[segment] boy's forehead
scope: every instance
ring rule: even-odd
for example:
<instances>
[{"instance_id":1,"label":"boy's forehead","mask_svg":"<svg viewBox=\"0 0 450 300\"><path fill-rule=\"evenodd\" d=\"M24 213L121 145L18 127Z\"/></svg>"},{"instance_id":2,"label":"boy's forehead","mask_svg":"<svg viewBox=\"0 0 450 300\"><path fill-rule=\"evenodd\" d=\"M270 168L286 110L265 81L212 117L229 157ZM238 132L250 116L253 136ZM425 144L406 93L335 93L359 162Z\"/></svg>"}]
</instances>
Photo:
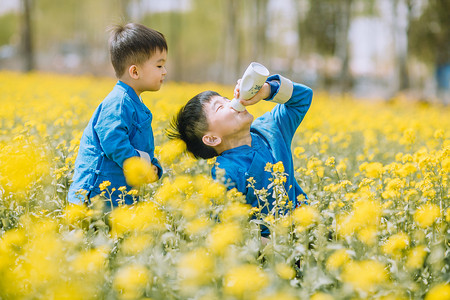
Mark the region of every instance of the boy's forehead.
<instances>
[{"instance_id":1,"label":"boy's forehead","mask_svg":"<svg viewBox=\"0 0 450 300\"><path fill-rule=\"evenodd\" d=\"M158 61L166 61L167 55L167 51L163 49L162 50L157 48L152 54L151 52L150 59L154 59Z\"/></svg>"},{"instance_id":2,"label":"boy's forehead","mask_svg":"<svg viewBox=\"0 0 450 300\"><path fill-rule=\"evenodd\" d=\"M210 110L214 110L215 107L220 104L228 100L224 97L219 95L215 95L214 97L213 95L207 103L205 103L204 107L207 106Z\"/></svg>"},{"instance_id":3,"label":"boy's forehead","mask_svg":"<svg viewBox=\"0 0 450 300\"><path fill-rule=\"evenodd\" d=\"M214 95L216 96L212 96L209 102L211 105L215 105L217 103L223 103L221 102L229 100L225 97L218 95Z\"/></svg>"}]
</instances>

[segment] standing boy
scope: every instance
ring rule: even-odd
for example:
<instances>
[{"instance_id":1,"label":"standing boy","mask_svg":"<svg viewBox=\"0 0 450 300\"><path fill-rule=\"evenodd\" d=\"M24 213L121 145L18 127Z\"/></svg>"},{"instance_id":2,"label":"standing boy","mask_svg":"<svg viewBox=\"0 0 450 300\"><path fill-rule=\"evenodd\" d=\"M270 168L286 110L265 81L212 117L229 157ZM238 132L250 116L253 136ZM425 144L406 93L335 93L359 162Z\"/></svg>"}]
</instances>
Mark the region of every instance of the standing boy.
<instances>
[{"instance_id":1,"label":"standing boy","mask_svg":"<svg viewBox=\"0 0 450 300\"><path fill-rule=\"evenodd\" d=\"M74 203L84 202L101 193L100 184L106 181L110 182L109 191L114 191L111 195L112 205L117 205L122 194L118 189L124 186L128 191L132 188L126 182L123 170L124 161L131 157L136 156L146 160L151 164L153 172L160 178L163 172L161 167L154 155L154 138L151 125L152 119L152 113L143 102L140 95L145 91L158 91L167 73L165 66L168 47L164 36L159 32L139 24L130 23L123 26L118 24L111 29L110 48L111 60L116 76L119 80L113 89L97 108L84 131L80 143L79 151L75 164L75 171L72 184L69 190L68 201ZM134 200L128 195L123 199L126 204L131 204Z\"/></svg>"},{"instance_id":2,"label":"standing boy","mask_svg":"<svg viewBox=\"0 0 450 300\"><path fill-rule=\"evenodd\" d=\"M272 173L265 171L266 163L273 163L282 162L287 176L284 185L287 195L292 203L292 209L299 205L298 200L300 195L307 197L295 179L291 147L291 142L297 128L302 121L311 104L313 92L310 88L300 84L294 83L280 75L274 75L269 77L259 92L252 98L248 100L239 100L244 106L253 105L263 99L279 103L269 112L260 117L253 122L254 117L245 110L241 112L232 109L229 100L212 91L205 91L192 98L179 112L172 124L173 130L169 137L182 139L186 144L187 148L194 156L207 159L217 156L216 165L212 170L212 177L217 178L217 166L225 171L225 182L230 190L235 187L246 196L246 202L254 207L262 208L253 188L249 186L248 179L253 178L255 187L258 191L263 188L268 189L271 182ZM263 213L268 213L273 207L275 201L269 188L268 200L269 206L264 208ZM269 236L269 230L263 227L262 236ZM239 96L239 83L235 90L235 98Z\"/></svg>"}]
</instances>

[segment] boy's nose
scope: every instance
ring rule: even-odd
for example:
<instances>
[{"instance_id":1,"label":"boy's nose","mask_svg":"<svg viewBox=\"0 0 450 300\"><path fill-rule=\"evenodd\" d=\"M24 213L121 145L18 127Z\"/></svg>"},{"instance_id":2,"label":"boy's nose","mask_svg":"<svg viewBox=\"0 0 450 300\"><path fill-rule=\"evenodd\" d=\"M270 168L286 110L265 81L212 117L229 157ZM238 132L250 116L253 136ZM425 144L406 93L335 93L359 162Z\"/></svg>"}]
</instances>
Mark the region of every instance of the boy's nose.
<instances>
[{"instance_id":1,"label":"boy's nose","mask_svg":"<svg viewBox=\"0 0 450 300\"><path fill-rule=\"evenodd\" d=\"M227 109L234 110L232 111L237 111L231 104L231 100L226 99L229 100L225 102L227 103L225 104Z\"/></svg>"}]
</instances>

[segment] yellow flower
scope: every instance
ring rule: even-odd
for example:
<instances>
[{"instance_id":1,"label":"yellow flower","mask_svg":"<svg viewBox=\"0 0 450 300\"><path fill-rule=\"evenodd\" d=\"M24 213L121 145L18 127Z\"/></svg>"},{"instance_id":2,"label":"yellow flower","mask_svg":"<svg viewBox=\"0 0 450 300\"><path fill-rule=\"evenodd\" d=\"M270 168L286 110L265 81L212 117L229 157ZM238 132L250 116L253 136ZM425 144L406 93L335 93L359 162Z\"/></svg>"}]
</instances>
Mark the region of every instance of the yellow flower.
<instances>
[{"instance_id":1,"label":"yellow flower","mask_svg":"<svg viewBox=\"0 0 450 300\"><path fill-rule=\"evenodd\" d=\"M439 128L440 129L436 129L433 135L435 139L440 139L444 137L444 133L445 133L443 129Z\"/></svg>"},{"instance_id":2,"label":"yellow flower","mask_svg":"<svg viewBox=\"0 0 450 300\"><path fill-rule=\"evenodd\" d=\"M375 178L373 179L380 178L383 173L383 166L381 163L377 162L373 162L371 163L363 163L360 167L360 171L365 171L366 175L370 178Z\"/></svg>"},{"instance_id":3,"label":"yellow flower","mask_svg":"<svg viewBox=\"0 0 450 300\"><path fill-rule=\"evenodd\" d=\"M344 159L343 161L342 159L336 167L337 170L340 174L346 171L347 169L347 159Z\"/></svg>"},{"instance_id":4,"label":"yellow flower","mask_svg":"<svg viewBox=\"0 0 450 300\"><path fill-rule=\"evenodd\" d=\"M262 297L258 296L258 299L263 300L297 300L299 299L295 296L294 295L295 293L292 294L287 292L281 291L275 293L263 296Z\"/></svg>"},{"instance_id":5,"label":"yellow flower","mask_svg":"<svg viewBox=\"0 0 450 300\"><path fill-rule=\"evenodd\" d=\"M130 256L139 254L152 244L153 237L149 234L145 234L139 233L141 234L136 234L128 236L122 243L120 247L121 251L126 255L130 255Z\"/></svg>"},{"instance_id":6,"label":"yellow flower","mask_svg":"<svg viewBox=\"0 0 450 300\"><path fill-rule=\"evenodd\" d=\"M412 163L410 162L406 162L400 170L398 170L398 175L400 175L402 177L406 177L416 172L417 171L417 167Z\"/></svg>"},{"instance_id":7,"label":"yellow flower","mask_svg":"<svg viewBox=\"0 0 450 300\"><path fill-rule=\"evenodd\" d=\"M153 182L158 179L158 175L153 168L153 166L146 160L139 157L135 156L129 158L124 161L123 168L124 173L126 180L129 185L134 187L138 187L144 184Z\"/></svg>"},{"instance_id":8,"label":"yellow flower","mask_svg":"<svg viewBox=\"0 0 450 300\"><path fill-rule=\"evenodd\" d=\"M395 292L389 295L383 296L376 299L383 300L407 300L410 298L408 297L407 297L400 292Z\"/></svg>"},{"instance_id":9,"label":"yellow flower","mask_svg":"<svg viewBox=\"0 0 450 300\"><path fill-rule=\"evenodd\" d=\"M209 218L203 217L205 216L201 216L186 224L186 233L189 235L196 235L206 231L212 224L212 223Z\"/></svg>"},{"instance_id":10,"label":"yellow flower","mask_svg":"<svg viewBox=\"0 0 450 300\"><path fill-rule=\"evenodd\" d=\"M429 290L425 297L425 300L449 300L450 298L450 284L446 283L441 283L437 285L436 285Z\"/></svg>"},{"instance_id":11,"label":"yellow flower","mask_svg":"<svg viewBox=\"0 0 450 300\"><path fill-rule=\"evenodd\" d=\"M276 163L273 166L273 171L279 173L283 173L285 171L284 166L282 162L283 161L280 161Z\"/></svg>"},{"instance_id":12,"label":"yellow flower","mask_svg":"<svg viewBox=\"0 0 450 300\"><path fill-rule=\"evenodd\" d=\"M238 221L247 219L250 215L251 209L252 208L250 205L237 202L234 202L227 206L223 211L221 215L221 219L225 222L234 220Z\"/></svg>"},{"instance_id":13,"label":"yellow flower","mask_svg":"<svg viewBox=\"0 0 450 300\"><path fill-rule=\"evenodd\" d=\"M411 269L417 269L422 267L426 256L427 254L426 247L422 245L420 245L410 250L407 257L406 266Z\"/></svg>"},{"instance_id":14,"label":"yellow flower","mask_svg":"<svg viewBox=\"0 0 450 300\"><path fill-rule=\"evenodd\" d=\"M387 254L397 258L400 256L402 250L406 249L408 247L409 243L409 236L405 233L397 233L399 234L392 235L386 242L382 247L382 251Z\"/></svg>"},{"instance_id":15,"label":"yellow flower","mask_svg":"<svg viewBox=\"0 0 450 300\"><path fill-rule=\"evenodd\" d=\"M50 168L47 158L44 151L40 146L21 135L20 137L4 146L0 143L0 185L5 191L14 193L19 192L25 192L32 184L49 174Z\"/></svg>"},{"instance_id":16,"label":"yellow flower","mask_svg":"<svg viewBox=\"0 0 450 300\"><path fill-rule=\"evenodd\" d=\"M294 211L294 221L299 225L303 227L307 227L315 223L319 220L319 214L317 210L317 209L312 206L308 205L303 205L299 207L297 207Z\"/></svg>"},{"instance_id":17,"label":"yellow flower","mask_svg":"<svg viewBox=\"0 0 450 300\"><path fill-rule=\"evenodd\" d=\"M111 184L111 182L109 181L103 181L99 186L100 190L102 191L107 189Z\"/></svg>"},{"instance_id":18,"label":"yellow flower","mask_svg":"<svg viewBox=\"0 0 450 300\"><path fill-rule=\"evenodd\" d=\"M335 157L332 156L328 158L327 159L325 163L326 166L333 167L335 166Z\"/></svg>"},{"instance_id":19,"label":"yellow flower","mask_svg":"<svg viewBox=\"0 0 450 300\"><path fill-rule=\"evenodd\" d=\"M386 270L384 265L377 261L369 260L364 261L356 262L351 262L345 265L343 271L342 276L342 280L352 285L355 289L360 290L367 292L373 292L377 286L384 283L388 280L388 274Z\"/></svg>"},{"instance_id":20,"label":"yellow flower","mask_svg":"<svg viewBox=\"0 0 450 300\"><path fill-rule=\"evenodd\" d=\"M294 154L298 159L300 155L301 154L305 152L305 149L302 147L296 147L294 150Z\"/></svg>"},{"instance_id":21,"label":"yellow flower","mask_svg":"<svg viewBox=\"0 0 450 300\"><path fill-rule=\"evenodd\" d=\"M310 146L311 145L317 143L319 143L321 136L322 138L322 133L318 132L315 132L311 137L309 141Z\"/></svg>"},{"instance_id":22,"label":"yellow flower","mask_svg":"<svg viewBox=\"0 0 450 300\"><path fill-rule=\"evenodd\" d=\"M111 226L111 235L114 237L119 237L129 232L137 232L158 231L164 229L165 216L153 202L141 202L132 206L122 206L117 208L112 211L109 218Z\"/></svg>"},{"instance_id":23,"label":"yellow flower","mask_svg":"<svg viewBox=\"0 0 450 300\"><path fill-rule=\"evenodd\" d=\"M95 273L100 271L105 265L108 254L108 249L100 247L101 248L92 249L88 251L79 253L76 257L71 264L72 267L75 272L84 274L89 273Z\"/></svg>"},{"instance_id":24,"label":"yellow flower","mask_svg":"<svg viewBox=\"0 0 450 300\"><path fill-rule=\"evenodd\" d=\"M206 249L202 248L198 248L183 255L180 259L178 265L178 273L182 280L182 286L192 286L197 287L206 284L214 279L213 275L214 267L214 260L212 255L208 253Z\"/></svg>"},{"instance_id":25,"label":"yellow flower","mask_svg":"<svg viewBox=\"0 0 450 300\"><path fill-rule=\"evenodd\" d=\"M209 206L210 200L219 201L223 199L225 195L226 191L226 187L222 184L218 182L213 180L209 177L204 175L197 175L194 180L195 189L199 192L199 194L203 195Z\"/></svg>"},{"instance_id":26,"label":"yellow flower","mask_svg":"<svg viewBox=\"0 0 450 300\"><path fill-rule=\"evenodd\" d=\"M403 136L400 140L401 145L402 144L409 145L414 143L416 139L416 137L415 130L412 128L408 128L403 132Z\"/></svg>"},{"instance_id":27,"label":"yellow flower","mask_svg":"<svg viewBox=\"0 0 450 300\"><path fill-rule=\"evenodd\" d=\"M353 204L353 208L350 214L343 215L339 215L337 219L338 230L338 234L344 236L351 236L355 231L368 226L378 226L381 218L381 205L377 201L367 200L358 200Z\"/></svg>"},{"instance_id":28,"label":"yellow flower","mask_svg":"<svg viewBox=\"0 0 450 300\"><path fill-rule=\"evenodd\" d=\"M90 217L91 213L91 211L84 205L70 204L69 203L64 210L63 219L65 223L71 225L80 226L81 222L86 219Z\"/></svg>"},{"instance_id":29,"label":"yellow flower","mask_svg":"<svg viewBox=\"0 0 450 300\"><path fill-rule=\"evenodd\" d=\"M100 284L96 281L87 283L85 279L83 283L81 280L71 280L70 282L64 281L56 283L52 285L46 285L45 291L40 296L41 299L61 299L68 300L66 299L74 300L95 299L95 295L98 294L98 290L96 290L95 284ZM93 279L89 278L91 280Z\"/></svg>"},{"instance_id":30,"label":"yellow flower","mask_svg":"<svg viewBox=\"0 0 450 300\"><path fill-rule=\"evenodd\" d=\"M149 271L144 266L136 264L131 264L126 266L119 269L115 275L113 281L113 287L116 292L119 293L120 298L125 299L138 299L142 296L144 291L146 287L152 284L152 280L149 274Z\"/></svg>"},{"instance_id":31,"label":"yellow flower","mask_svg":"<svg viewBox=\"0 0 450 300\"><path fill-rule=\"evenodd\" d=\"M441 160L441 164L443 172L448 173L446 174L450 173L450 156L449 156L447 157L446 157Z\"/></svg>"},{"instance_id":32,"label":"yellow flower","mask_svg":"<svg viewBox=\"0 0 450 300\"><path fill-rule=\"evenodd\" d=\"M372 246L376 244L378 232L376 226L365 226L359 230L357 235L358 239L369 246Z\"/></svg>"},{"instance_id":33,"label":"yellow flower","mask_svg":"<svg viewBox=\"0 0 450 300\"><path fill-rule=\"evenodd\" d=\"M245 264L231 269L225 274L224 281L224 293L238 297L242 297L247 294L251 294L260 291L266 287L269 282L269 278L267 274L257 266L249 264Z\"/></svg>"},{"instance_id":34,"label":"yellow flower","mask_svg":"<svg viewBox=\"0 0 450 300\"><path fill-rule=\"evenodd\" d=\"M295 270L290 266L284 263L278 263L277 265L276 263L275 269L278 275L283 279L289 280L294 278L296 274Z\"/></svg>"},{"instance_id":35,"label":"yellow flower","mask_svg":"<svg viewBox=\"0 0 450 300\"><path fill-rule=\"evenodd\" d=\"M350 255L349 255L347 250L345 249L341 249L337 250L327 259L326 264L327 270L332 271L336 270L351 260Z\"/></svg>"},{"instance_id":36,"label":"yellow flower","mask_svg":"<svg viewBox=\"0 0 450 300\"><path fill-rule=\"evenodd\" d=\"M414 219L417 224L421 227L423 228L427 228L431 226L440 216L440 210L438 206L434 204L425 204L418 208L414 214Z\"/></svg>"},{"instance_id":37,"label":"yellow flower","mask_svg":"<svg viewBox=\"0 0 450 300\"><path fill-rule=\"evenodd\" d=\"M157 154L159 154L160 160L163 164L169 165L173 163L177 157L178 157L186 151L186 144L180 139L174 139L165 143L159 150Z\"/></svg>"},{"instance_id":38,"label":"yellow flower","mask_svg":"<svg viewBox=\"0 0 450 300\"><path fill-rule=\"evenodd\" d=\"M316 173L318 177L323 177L324 173L324 171L323 162L319 159L315 157L313 157L309 159L307 163L307 168L308 174L312 174Z\"/></svg>"},{"instance_id":39,"label":"yellow flower","mask_svg":"<svg viewBox=\"0 0 450 300\"><path fill-rule=\"evenodd\" d=\"M334 298L334 297L328 294L320 292L319 292L315 293L315 294L311 296L310 300L333 300Z\"/></svg>"},{"instance_id":40,"label":"yellow flower","mask_svg":"<svg viewBox=\"0 0 450 300\"><path fill-rule=\"evenodd\" d=\"M225 223L217 224L212 230L207 239L207 244L210 250L211 249L213 253L220 254L224 253L229 245L233 244L238 243L242 240L242 231L240 227L237 223L231 222L229 223Z\"/></svg>"},{"instance_id":41,"label":"yellow flower","mask_svg":"<svg viewBox=\"0 0 450 300\"><path fill-rule=\"evenodd\" d=\"M388 198L397 197L400 195L399 190L405 186L405 182L402 179L398 178L394 178L390 180L389 179L386 185L385 192L383 192L383 198Z\"/></svg>"}]
</instances>

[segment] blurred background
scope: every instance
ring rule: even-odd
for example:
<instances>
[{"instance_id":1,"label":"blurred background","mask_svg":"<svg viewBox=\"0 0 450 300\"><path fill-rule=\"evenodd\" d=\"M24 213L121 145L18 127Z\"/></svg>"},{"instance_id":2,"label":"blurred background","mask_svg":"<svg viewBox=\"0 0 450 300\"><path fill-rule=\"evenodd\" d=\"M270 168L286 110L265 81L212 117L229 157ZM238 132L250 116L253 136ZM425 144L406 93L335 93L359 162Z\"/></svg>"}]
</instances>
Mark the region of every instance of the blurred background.
<instances>
[{"instance_id":1,"label":"blurred background","mask_svg":"<svg viewBox=\"0 0 450 300\"><path fill-rule=\"evenodd\" d=\"M234 84L251 61L258 61L267 66L272 73L279 72L296 81L333 93L348 93L355 97L384 99L388 100L401 94L414 99L450 104L450 0L63 0L0 0L0 69L24 71L39 71L114 77L114 73L109 61L107 26L115 23L138 22L162 32L166 37L169 45L168 68L168 81L203 82L212 81L225 84Z\"/></svg>"}]
</instances>

